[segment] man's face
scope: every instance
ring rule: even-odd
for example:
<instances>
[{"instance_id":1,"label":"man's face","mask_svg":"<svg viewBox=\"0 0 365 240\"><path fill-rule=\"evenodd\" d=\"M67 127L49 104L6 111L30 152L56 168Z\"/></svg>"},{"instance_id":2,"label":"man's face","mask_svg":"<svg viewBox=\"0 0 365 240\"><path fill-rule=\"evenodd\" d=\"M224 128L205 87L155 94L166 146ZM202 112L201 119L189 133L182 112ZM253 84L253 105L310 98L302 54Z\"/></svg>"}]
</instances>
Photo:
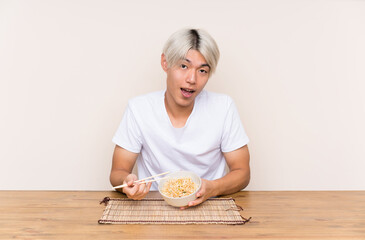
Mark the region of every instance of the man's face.
<instances>
[{"instance_id":1,"label":"man's face","mask_svg":"<svg viewBox=\"0 0 365 240\"><path fill-rule=\"evenodd\" d=\"M161 62L162 66L164 70L167 74L167 89L165 98L168 103L169 107L186 108L192 108L194 105L194 101L197 95L202 91L208 80L210 75L210 68L202 54L196 50L189 50L185 58L177 63L175 66L167 66L164 55L162 55Z\"/></svg>"}]
</instances>

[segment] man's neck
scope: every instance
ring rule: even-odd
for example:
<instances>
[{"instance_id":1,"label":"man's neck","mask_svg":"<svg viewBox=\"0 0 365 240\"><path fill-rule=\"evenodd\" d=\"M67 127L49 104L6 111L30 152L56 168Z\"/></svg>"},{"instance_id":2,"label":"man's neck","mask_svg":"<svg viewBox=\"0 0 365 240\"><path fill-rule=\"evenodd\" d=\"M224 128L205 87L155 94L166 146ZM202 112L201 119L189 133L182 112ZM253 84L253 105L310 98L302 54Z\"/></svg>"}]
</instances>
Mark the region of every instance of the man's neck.
<instances>
[{"instance_id":1,"label":"man's neck","mask_svg":"<svg viewBox=\"0 0 365 240\"><path fill-rule=\"evenodd\" d=\"M193 109L194 105L185 107L177 105L176 103L172 101L168 101L167 96L165 96L165 107L168 115L172 124L175 128L180 128L185 126L186 122L190 115Z\"/></svg>"}]
</instances>

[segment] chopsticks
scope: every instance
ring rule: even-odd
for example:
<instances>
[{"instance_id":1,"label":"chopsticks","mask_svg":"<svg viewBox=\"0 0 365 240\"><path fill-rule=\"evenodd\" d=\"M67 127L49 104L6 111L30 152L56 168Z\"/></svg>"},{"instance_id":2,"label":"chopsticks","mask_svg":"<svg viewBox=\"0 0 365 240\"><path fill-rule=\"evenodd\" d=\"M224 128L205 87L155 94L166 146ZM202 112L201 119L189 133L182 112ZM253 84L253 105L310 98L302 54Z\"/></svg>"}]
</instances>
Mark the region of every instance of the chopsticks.
<instances>
[{"instance_id":1,"label":"chopsticks","mask_svg":"<svg viewBox=\"0 0 365 240\"><path fill-rule=\"evenodd\" d=\"M169 172L166 172L152 176L142 179L134 181L134 183L146 183L153 182L167 178L167 177L160 178L151 180L148 180L149 179L154 178L158 176L164 175L169 173L171 171L167 171ZM128 184L122 184L124 185L120 185L113 187L114 189L121 188L128 186ZM146 181L147 179L148 181Z\"/></svg>"}]
</instances>

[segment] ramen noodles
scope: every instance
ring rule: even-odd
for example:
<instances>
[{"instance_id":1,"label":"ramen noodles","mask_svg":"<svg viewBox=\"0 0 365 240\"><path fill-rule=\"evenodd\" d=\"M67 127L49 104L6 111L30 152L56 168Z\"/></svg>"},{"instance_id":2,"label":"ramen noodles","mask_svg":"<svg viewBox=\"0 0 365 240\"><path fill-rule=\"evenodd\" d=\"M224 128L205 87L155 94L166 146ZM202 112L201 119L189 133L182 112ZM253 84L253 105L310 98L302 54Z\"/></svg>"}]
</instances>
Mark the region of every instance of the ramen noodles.
<instances>
[{"instance_id":1,"label":"ramen noodles","mask_svg":"<svg viewBox=\"0 0 365 240\"><path fill-rule=\"evenodd\" d=\"M170 197L175 198L179 198L185 196L187 196L193 193L194 193L198 186L197 185L190 177L182 177L184 178L180 178L168 179L165 183L161 191L164 195Z\"/></svg>"}]
</instances>

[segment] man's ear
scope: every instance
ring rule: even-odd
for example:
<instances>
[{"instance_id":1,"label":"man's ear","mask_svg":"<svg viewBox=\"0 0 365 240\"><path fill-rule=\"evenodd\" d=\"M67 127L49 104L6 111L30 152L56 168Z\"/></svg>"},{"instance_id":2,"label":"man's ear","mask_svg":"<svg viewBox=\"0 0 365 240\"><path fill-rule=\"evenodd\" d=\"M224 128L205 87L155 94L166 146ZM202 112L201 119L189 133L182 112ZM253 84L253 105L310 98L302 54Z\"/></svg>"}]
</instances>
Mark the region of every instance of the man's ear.
<instances>
[{"instance_id":1,"label":"man's ear","mask_svg":"<svg viewBox=\"0 0 365 240\"><path fill-rule=\"evenodd\" d=\"M166 72L167 72L168 66L165 55L162 53L161 56L161 63L162 69Z\"/></svg>"}]
</instances>

